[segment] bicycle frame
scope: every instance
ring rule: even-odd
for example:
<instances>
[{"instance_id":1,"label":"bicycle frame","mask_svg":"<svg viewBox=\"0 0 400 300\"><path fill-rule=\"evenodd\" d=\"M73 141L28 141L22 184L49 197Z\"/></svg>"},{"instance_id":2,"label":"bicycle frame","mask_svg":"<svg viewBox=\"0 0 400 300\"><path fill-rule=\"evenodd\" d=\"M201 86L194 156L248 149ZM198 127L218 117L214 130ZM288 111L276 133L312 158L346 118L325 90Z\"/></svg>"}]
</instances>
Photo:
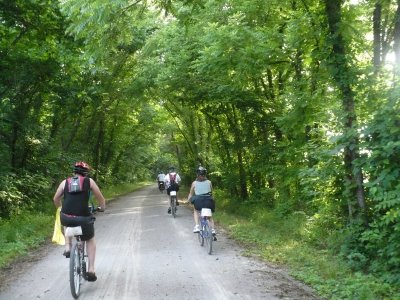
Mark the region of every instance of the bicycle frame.
<instances>
[{"instance_id":1,"label":"bicycle frame","mask_svg":"<svg viewBox=\"0 0 400 300\"><path fill-rule=\"evenodd\" d=\"M84 280L87 280L88 260L88 256L86 246L86 241L81 241L82 233L82 226L70 227L67 226L65 232L65 237L74 237L72 244L70 256L69 271L70 284L71 294L75 299L79 297L80 291L80 287ZM97 211L104 212L104 210L100 207L94 207L93 203L89 207L92 214L89 219L91 220L85 220L85 224L90 224L94 223L95 219L94 215Z\"/></svg>"}]
</instances>

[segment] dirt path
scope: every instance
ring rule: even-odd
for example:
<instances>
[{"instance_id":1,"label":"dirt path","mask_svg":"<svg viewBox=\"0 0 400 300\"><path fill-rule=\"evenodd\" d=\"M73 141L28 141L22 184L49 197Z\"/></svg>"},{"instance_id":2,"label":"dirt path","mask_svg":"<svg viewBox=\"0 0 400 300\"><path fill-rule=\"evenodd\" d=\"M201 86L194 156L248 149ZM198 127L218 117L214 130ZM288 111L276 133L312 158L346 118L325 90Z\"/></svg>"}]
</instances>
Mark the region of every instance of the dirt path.
<instances>
[{"instance_id":1,"label":"dirt path","mask_svg":"<svg viewBox=\"0 0 400 300\"><path fill-rule=\"evenodd\" d=\"M96 228L97 251L96 268L98 279L95 283L84 282L80 299L105 299L109 300L132 299L219 299L317 299L310 289L289 277L284 271L269 266L254 259L242 256L242 249L231 240L222 231L218 235L218 241L214 244L214 255L208 255L205 249L200 247L196 235L192 233L193 224L191 208L180 205L176 219L167 214L167 196L159 192L155 185L125 196L111 203L105 213L97 217ZM37 252L41 255L33 255L1 274L2 283L0 293L0 300L21 299L44 299L55 300L72 299L69 288L68 273L68 260L61 255L63 246L49 245Z\"/></svg>"}]
</instances>

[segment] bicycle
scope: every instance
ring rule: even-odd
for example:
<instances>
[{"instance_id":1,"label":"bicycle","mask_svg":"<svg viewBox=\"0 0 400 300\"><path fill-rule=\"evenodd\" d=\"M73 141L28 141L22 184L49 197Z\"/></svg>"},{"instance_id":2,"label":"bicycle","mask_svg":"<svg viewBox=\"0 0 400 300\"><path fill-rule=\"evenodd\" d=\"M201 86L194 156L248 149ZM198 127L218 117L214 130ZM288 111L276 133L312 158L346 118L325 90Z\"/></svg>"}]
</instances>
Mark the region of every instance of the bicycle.
<instances>
[{"instance_id":1,"label":"bicycle","mask_svg":"<svg viewBox=\"0 0 400 300\"><path fill-rule=\"evenodd\" d=\"M158 187L161 193L163 193L165 189L165 186L164 182L161 181L158 183Z\"/></svg>"},{"instance_id":2,"label":"bicycle","mask_svg":"<svg viewBox=\"0 0 400 300\"><path fill-rule=\"evenodd\" d=\"M86 241L82 241L82 226L70 227L67 226L65 232L65 237L75 237L75 241L72 245L70 255L69 268L69 272L70 288L72 296L76 299L80 296L80 289L83 281L88 279L87 278L88 256L86 246ZM77 217L81 219L81 224L85 223L95 222L95 216L91 216L89 217ZM91 208L91 212L94 214L97 211L104 211L100 208Z\"/></svg>"},{"instance_id":3,"label":"bicycle","mask_svg":"<svg viewBox=\"0 0 400 300\"><path fill-rule=\"evenodd\" d=\"M200 221L200 230L198 233L198 238L200 245L200 246L204 246L206 243L208 255L212 255L212 244L215 239L214 234L213 236L212 230L209 224L209 220L212 215L212 213L211 209L206 208L202 208L200 213L199 211Z\"/></svg>"},{"instance_id":4,"label":"bicycle","mask_svg":"<svg viewBox=\"0 0 400 300\"><path fill-rule=\"evenodd\" d=\"M175 191L170 191L170 201L171 213L174 218L176 217L176 213L177 209L176 205L177 199L177 192Z\"/></svg>"}]
</instances>

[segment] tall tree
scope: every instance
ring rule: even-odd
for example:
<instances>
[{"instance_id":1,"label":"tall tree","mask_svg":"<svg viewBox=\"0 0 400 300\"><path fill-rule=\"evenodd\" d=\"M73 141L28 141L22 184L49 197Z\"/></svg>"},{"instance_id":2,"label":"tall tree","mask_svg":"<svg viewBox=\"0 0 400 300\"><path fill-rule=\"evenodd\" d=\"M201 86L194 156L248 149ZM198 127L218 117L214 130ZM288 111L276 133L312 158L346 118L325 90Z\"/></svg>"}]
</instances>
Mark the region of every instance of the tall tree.
<instances>
[{"instance_id":1,"label":"tall tree","mask_svg":"<svg viewBox=\"0 0 400 300\"><path fill-rule=\"evenodd\" d=\"M367 209L364 190L362 169L357 164L357 159L359 159L359 140L357 130L357 118L355 106L354 92L351 85L356 81L350 69L349 64L347 59L348 55L346 48L346 42L342 34L341 27L342 23L341 14L343 0L325 0L326 15L330 34L329 39L332 47L332 51L330 56L331 72L336 84L341 92L342 99L344 134L343 132L344 154L344 162L346 174L347 194L348 203L350 218L353 214L353 199L357 199L358 208L355 212L362 220L366 226L368 222L367 217Z\"/></svg>"}]
</instances>

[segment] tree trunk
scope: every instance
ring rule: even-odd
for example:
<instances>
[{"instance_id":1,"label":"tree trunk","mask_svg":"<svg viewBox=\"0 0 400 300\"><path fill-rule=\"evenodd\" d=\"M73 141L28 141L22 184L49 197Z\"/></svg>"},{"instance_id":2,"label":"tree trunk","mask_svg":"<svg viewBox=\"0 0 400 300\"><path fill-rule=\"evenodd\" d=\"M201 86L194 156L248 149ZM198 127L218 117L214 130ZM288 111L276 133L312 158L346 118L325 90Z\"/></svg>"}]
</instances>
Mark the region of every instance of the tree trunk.
<instances>
[{"instance_id":1,"label":"tree trunk","mask_svg":"<svg viewBox=\"0 0 400 300\"><path fill-rule=\"evenodd\" d=\"M238 170L239 192L240 196L243 200L248 198L247 183L247 176L246 171L244 166L243 153L242 133L239 127L239 124L235 106L231 104L231 115L227 114L227 119L229 123L233 136L234 142L234 151L236 155L238 162Z\"/></svg>"},{"instance_id":2,"label":"tree trunk","mask_svg":"<svg viewBox=\"0 0 400 300\"><path fill-rule=\"evenodd\" d=\"M394 43L395 63L395 82L397 82L400 74L400 0L397 0L397 8L395 17L394 34Z\"/></svg>"},{"instance_id":3,"label":"tree trunk","mask_svg":"<svg viewBox=\"0 0 400 300\"><path fill-rule=\"evenodd\" d=\"M346 195L348 200L350 219L352 214L353 199L357 199L358 207L357 213L365 225L368 225L367 213L363 183L363 177L361 169L355 163L359 156L359 145L356 122L356 118L354 94L350 84L354 79L350 73L349 67L346 56L345 42L341 33L340 27L341 23L341 8L342 0L324 0L326 11L332 49L330 57L332 76L342 95L342 106L344 114L343 124L344 126L344 163L346 175Z\"/></svg>"},{"instance_id":4,"label":"tree trunk","mask_svg":"<svg viewBox=\"0 0 400 300\"><path fill-rule=\"evenodd\" d=\"M382 52L381 53L382 45L382 38L381 29L382 31L381 25L382 19L381 21L382 7L380 1L375 4L373 15L373 57L374 75L378 74L381 68L381 64L382 60L381 56Z\"/></svg>"}]
</instances>

